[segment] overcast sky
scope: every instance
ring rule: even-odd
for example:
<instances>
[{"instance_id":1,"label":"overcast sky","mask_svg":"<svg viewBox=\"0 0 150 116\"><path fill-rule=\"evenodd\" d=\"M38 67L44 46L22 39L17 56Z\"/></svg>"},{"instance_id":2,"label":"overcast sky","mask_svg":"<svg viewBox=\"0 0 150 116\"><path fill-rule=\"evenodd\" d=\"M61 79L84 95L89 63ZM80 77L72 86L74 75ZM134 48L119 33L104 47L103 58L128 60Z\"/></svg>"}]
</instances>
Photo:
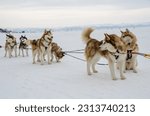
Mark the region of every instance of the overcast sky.
<instances>
[{"instance_id":1,"label":"overcast sky","mask_svg":"<svg viewBox=\"0 0 150 116\"><path fill-rule=\"evenodd\" d=\"M52 27L63 26L78 25L99 24L112 24L129 23L133 23L150 22L150 0L4 0L0 0L0 27L45 27L43 28Z\"/></svg>"}]
</instances>

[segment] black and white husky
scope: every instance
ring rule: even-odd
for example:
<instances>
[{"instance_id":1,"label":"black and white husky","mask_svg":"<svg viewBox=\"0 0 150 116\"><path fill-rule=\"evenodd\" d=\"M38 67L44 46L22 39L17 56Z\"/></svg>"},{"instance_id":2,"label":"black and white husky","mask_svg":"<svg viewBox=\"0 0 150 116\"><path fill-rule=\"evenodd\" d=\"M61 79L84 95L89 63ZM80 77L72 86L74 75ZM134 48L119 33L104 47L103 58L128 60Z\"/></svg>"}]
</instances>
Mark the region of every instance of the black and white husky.
<instances>
[{"instance_id":1,"label":"black and white husky","mask_svg":"<svg viewBox=\"0 0 150 116\"><path fill-rule=\"evenodd\" d=\"M26 36L21 36L20 38L19 51L19 57L20 55L20 51L22 51L22 55L24 58L24 49L26 52L26 56L28 56L28 51L27 38Z\"/></svg>"}]
</instances>

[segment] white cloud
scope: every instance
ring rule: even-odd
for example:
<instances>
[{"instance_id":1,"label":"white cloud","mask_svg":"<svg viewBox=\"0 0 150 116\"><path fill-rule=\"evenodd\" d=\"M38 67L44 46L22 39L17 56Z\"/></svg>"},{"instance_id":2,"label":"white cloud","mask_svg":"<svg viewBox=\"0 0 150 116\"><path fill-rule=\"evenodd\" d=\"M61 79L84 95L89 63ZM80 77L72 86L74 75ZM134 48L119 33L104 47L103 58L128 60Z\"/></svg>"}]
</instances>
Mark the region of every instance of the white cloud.
<instances>
[{"instance_id":1,"label":"white cloud","mask_svg":"<svg viewBox=\"0 0 150 116\"><path fill-rule=\"evenodd\" d=\"M11 0L7 0L3 1L0 1L1 6L0 7L1 8L0 13L1 19L0 17L1 26L6 27L44 27L55 26L76 25L92 24L117 23L127 23L144 22L148 22L150 19L150 8L146 6L148 6L150 1L146 0L141 1L136 4L132 4L137 0L126 0L125 3L121 0L39 0L15 0L9 1Z\"/></svg>"},{"instance_id":2,"label":"white cloud","mask_svg":"<svg viewBox=\"0 0 150 116\"><path fill-rule=\"evenodd\" d=\"M150 5L150 0L124 0L126 1L120 0L3 0L3 1L1 0L0 3L0 7L3 8L7 8L5 7L10 8L8 7L12 8L16 8L27 7L25 8L32 7L40 7L44 6L42 7L63 6L85 6L89 5L87 6L100 5L111 5L122 8L138 8L149 7Z\"/></svg>"}]
</instances>

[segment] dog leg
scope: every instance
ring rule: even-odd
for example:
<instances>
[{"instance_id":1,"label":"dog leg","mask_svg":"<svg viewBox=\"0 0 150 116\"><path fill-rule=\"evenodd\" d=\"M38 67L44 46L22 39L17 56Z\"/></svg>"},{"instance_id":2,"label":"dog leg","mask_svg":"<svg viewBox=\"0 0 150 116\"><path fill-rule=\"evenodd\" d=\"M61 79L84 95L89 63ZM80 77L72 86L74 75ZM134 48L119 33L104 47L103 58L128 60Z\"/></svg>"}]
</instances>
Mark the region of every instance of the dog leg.
<instances>
[{"instance_id":1,"label":"dog leg","mask_svg":"<svg viewBox=\"0 0 150 116\"><path fill-rule=\"evenodd\" d=\"M5 49L5 53L4 57L8 56L7 55L7 53L8 49Z\"/></svg>"},{"instance_id":2,"label":"dog leg","mask_svg":"<svg viewBox=\"0 0 150 116\"><path fill-rule=\"evenodd\" d=\"M124 63L124 65L123 72L126 73L126 63Z\"/></svg>"},{"instance_id":3,"label":"dog leg","mask_svg":"<svg viewBox=\"0 0 150 116\"><path fill-rule=\"evenodd\" d=\"M109 60L109 66L111 74L112 80L117 80L114 68L115 66L114 67L114 63L110 58Z\"/></svg>"},{"instance_id":4,"label":"dog leg","mask_svg":"<svg viewBox=\"0 0 150 116\"><path fill-rule=\"evenodd\" d=\"M59 57L58 59L56 52L55 55L56 62L59 62Z\"/></svg>"},{"instance_id":5,"label":"dog leg","mask_svg":"<svg viewBox=\"0 0 150 116\"><path fill-rule=\"evenodd\" d=\"M12 56L11 52L12 54L12 51L10 47L8 51L9 55L9 58L13 57Z\"/></svg>"},{"instance_id":6,"label":"dog leg","mask_svg":"<svg viewBox=\"0 0 150 116\"><path fill-rule=\"evenodd\" d=\"M52 52L51 55L51 63L53 61L53 57L54 57Z\"/></svg>"},{"instance_id":7,"label":"dog leg","mask_svg":"<svg viewBox=\"0 0 150 116\"><path fill-rule=\"evenodd\" d=\"M43 55L45 54L41 53L40 58L41 56L41 65L44 65L44 56Z\"/></svg>"},{"instance_id":8,"label":"dog leg","mask_svg":"<svg viewBox=\"0 0 150 116\"><path fill-rule=\"evenodd\" d=\"M19 47L19 52L18 56L20 56L20 49Z\"/></svg>"},{"instance_id":9,"label":"dog leg","mask_svg":"<svg viewBox=\"0 0 150 116\"><path fill-rule=\"evenodd\" d=\"M92 64L92 69L94 73L98 73L98 72L95 68L96 63Z\"/></svg>"},{"instance_id":10,"label":"dog leg","mask_svg":"<svg viewBox=\"0 0 150 116\"><path fill-rule=\"evenodd\" d=\"M26 48L26 55L29 56L28 53L28 48Z\"/></svg>"},{"instance_id":11,"label":"dog leg","mask_svg":"<svg viewBox=\"0 0 150 116\"><path fill-rule=\"evenodd\" d=\"M98 72L95 68L96 63L100 60L98 59L92 62L92 69L94 73L98 73Z\"/></svg>"},{"instance_id":12,"label":"dog leg","mask_svg":"<svg viewBox=\"0 0 150 116\"><path fill-rule=\"evenodd\" d=\"M58 57L56 55L55 58L56 56L56 61L57 63L60 62Z\"/></svg>"},{"instance_id":13,"label":"dog leg","mask_svg":"<svg viewBox=\"0 0 150 116\"><path fill-rule=\"evenodd\" d=\"M21 51L22 49L22 54L24 58L24 51L22 47Z\"/></svg>"},{"instance_id":14,"label":"dog leg","mask_svg":"<svg viewBox=\"0 0 150 116\"><path fill-rule=\"evenodd\" d=\"M92 69L94 73L98 73L98 72L95 68L96 63L100 60L100 56L99 53L96 53L92 59L91 61L92 67Z\"/></svg>"},{"instance_id":15,"label":"dog leg","mask_svg":"<svg viewBox=\"0 0 150 116\"><path fill-rule=\"evenodd\" d=\"M17 46L18 45L14 46L15 56L16 58L17 56Z\"/></svg>"},{"instance_id":16,"label":"dog leg","mask_svg":"<svg viewBox=\"0 0 150 116\"><path fill-rule=\"evenodd\" d=\"M40 54L40 56L41 60L40 58L41 62L41 65L44 65L44 60L45 48L41 47ZM48 58L48 60L49 60L49 59Z\"/></svg>"},{"instance_id":17,"label":"dog leg","mask_svg":"<svg viewBox=\"0 0 150 116\"><path fill-rule=\"evenodd\" d=\"M91 71L90 70L91 64L88 60L87 62L87 71L88 75L92 75Z\"/></svg>"},{"instance_id":18,"label":"dog leg","mask_svg":"<svg viewBox=\"0 0 150 116\"><path fill-rule=\"evenodd\" d=\"M122 80L126 79L123 73L125 65L125 62L123 61L118 61L119 66L120 76L121 80Z\"/></svg>"},{"instance_id":19,"label":"dog leg","mask_svg":"<svg viewBox=\"0 0 150 116\"><path fill-rule=\"evenodd\" d=\"M37 62L41 62L40 57L40 53L38 49L37 54Z\"/></svg>"},{"instance_id":20,"label":"dog leg","mask_svg":"<svg viewBox=\"0 0 150 116\"><path fill-rule=\"evenodd\" d=\"M47 54L48 64L51 64L50 55L49 51Z\"/></svg>"},{"instance_id":21,"label":"dog leg","mask_svg":"<svg viewBox=\"0 0 150 116\"><path fill-rule=\"evenodd\" d=\"M136 67L137 63L136 59L133 59L133 72L136 73L137 73Z\"/></svg>"},{"instance_id":22,"label":"dog leg","mask_svg":"<svg viewBox=\"0 0 150 116\"><path fill-rule=\"evenodd\" d=\"M32 51L33 63L34 65L35 63L36 51Z\"/></svg>"}]
</instances>

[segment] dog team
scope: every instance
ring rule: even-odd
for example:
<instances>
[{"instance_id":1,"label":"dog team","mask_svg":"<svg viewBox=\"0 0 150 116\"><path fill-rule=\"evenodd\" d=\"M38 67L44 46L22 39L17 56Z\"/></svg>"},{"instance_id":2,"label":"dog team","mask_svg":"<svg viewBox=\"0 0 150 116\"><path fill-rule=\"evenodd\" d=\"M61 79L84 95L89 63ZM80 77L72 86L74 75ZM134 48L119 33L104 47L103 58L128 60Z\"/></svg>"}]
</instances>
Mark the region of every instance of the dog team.
<instances>
[{"instance_id":1,"label":"dog team","mask_svg":"<svg viewBox=\"0 0 150 116\"><path fill-rule=\"evenodd\" d=\"M98 72L95 68L95 66L102 56L108 60L108 64L110 69L111 76L113 80L116 80L115 68L115 64L117 61L117 67L119 70L120 74L120 78L123 80L125 79L124 72L125 74L126 70L133 70L134 73L137 73L136 66L137 68L137 56L136 54L132 54L132 52L138 52L139 50L138 44L137 43L137 39L135 35L127 29L126 30L125 32L121 31L121 35L120 37L114 34L109 34L105 33L104 36L105 36L103 40L99 41L100 40L95 39L90 36L91 34L94 30L91 28L87 28L83 31L82 36L83 40L86 44L85 51L85 55L87 63L87 71L88 75L89 75L93 74L91 73L91 69L93 73L97 73Z\"/></svg>"},{"instance_id":2,"label":"dog team","mask_svg":"<svg viewBox=\"0 0 150 116\"><path fill-rule=\"evenodd\" d=\"M22 55L24 58L24 49L26 52L27 57L28 55L28 47L30 44L32 48L33 64L37 63L36 62L36 55L37 57L37 62L41 62L42 66L43 65L45 60L45 56L47 55L47 60L49 65L53 60L53 56L55 56L56 61L59 62L62 57L64 56L64 51L63 53L62 48L59 48L61 47L56 44L58 43L52 42L53 38L52 32L50 31L45 30L43 34L40 39L34 40L30 40L26 38L28 37L22 36L20 37L19 50L19 55L20 57L20 53L22 50ZM13 35L9 34L10 35L6 34L5 52L5 58L8 53L9 58L13 57L12 56L12 52L14 51L15 53L15 57L17 57L17 43L16 39Z\"/></svg>"},{"instance_id":3,"label":"dog team","mask_svg":"<svg viewBox=\"0 0 150 116\"><path fill-rule=\"evenodd\" d=\"M91 75L93 71L93 73L97 73L98 72L95 68L95 66L102 56L108 60L108 63L112 79L114 80L118 79L116 78L115 69L115 63L117 63L117 65L116 65L119 70L120 74L120 77L123 81L125 78L124 73L128 70L133 70L134 73L137 73L136 66L137 68L137 56L136 54L132 54L132 52L138 52L139 50L136 37L132 32L127 29L125 31L121 31L121 36L119 36L115 34L109 34L105 33L104 35L104 39L100 40L95 39L90 36L94 29L90 28L87 28L83 30L82 34L82 38L86 45L85 50L85 55L87 66L87 71L88 75ZM59 62L61 58L63 58L64 54L65 54L62 50L62 48L55 43L53 41L53 35L50 29L50 31L45 30L43 34L40 39L34 40L28 40L25 36L21 36L20 38L19 51L19 56L21 51L22 51L22 55L24 56L24 49L26 52L27 57L28 55L28 47L30 44L32 48L33 64L37 63L36 62L36 61L41 63L41 65L43 65L45 60L46 55L47 57L47 61L49 65L53 60L54 55L57 62ZM5 53L5 57L8 53L9 58L13 57L12 56L12 51L16 52L15 53L16 58L17 56L17 44L16 39L13 35L7 34L6 33Z\"/></svg>"}]
</instances>

